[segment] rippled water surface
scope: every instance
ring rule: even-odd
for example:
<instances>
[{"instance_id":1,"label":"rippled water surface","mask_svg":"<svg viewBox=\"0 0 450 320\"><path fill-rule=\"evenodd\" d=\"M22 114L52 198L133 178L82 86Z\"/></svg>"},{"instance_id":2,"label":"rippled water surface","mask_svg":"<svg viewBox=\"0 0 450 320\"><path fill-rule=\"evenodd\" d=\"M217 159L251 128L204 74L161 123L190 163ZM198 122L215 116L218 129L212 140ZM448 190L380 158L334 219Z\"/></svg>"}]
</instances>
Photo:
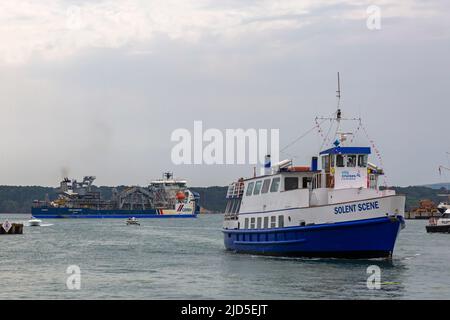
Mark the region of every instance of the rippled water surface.
<instances>
[{"instance_id":1,"label":"rippled water surface","mask_svg":"<svg viewBox=\"0 0 450 320\"><path fill-rule=\"evenodd\" d=\"M432 299L450 299L450 234L427 234L425 230L426 221L407 221L407 228L401 232L392 261L276 258L231 253L224 250L221 230L222 215L205 215L195 219L143 219L140 226L126 226L124 221L119 219L87 220L44 220L45 227L25 227L23 235L0 235L1 252L0 257L0 282L3 288L0 292L0 299L157 299L381 299L407 299L411 298ZM78 265L81 270L81 290L68 290L66 284L67 277L66 270L69 265ZM381 290L368 290L366 283L368 276L367 267L371 265L378 265L381 269ZM2 215L0 219L17 222L29 219L27 215Z\"/></svg>"}]
</instances>

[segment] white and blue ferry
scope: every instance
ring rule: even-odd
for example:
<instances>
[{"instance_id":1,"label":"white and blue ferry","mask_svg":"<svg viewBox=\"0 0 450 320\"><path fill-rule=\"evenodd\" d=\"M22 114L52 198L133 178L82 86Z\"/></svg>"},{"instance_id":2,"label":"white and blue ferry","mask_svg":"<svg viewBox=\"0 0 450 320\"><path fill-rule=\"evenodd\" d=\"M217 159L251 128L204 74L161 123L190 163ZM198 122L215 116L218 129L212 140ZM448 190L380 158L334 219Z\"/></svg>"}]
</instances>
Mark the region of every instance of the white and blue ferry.
<instances>
[{"instance_id":1,"label":"white and blue ferry","mask_svg":"<svg viewBox=\"0 0 450 320\"><path fill-rule=\"evenodd\" d=\"M226 195L228 200L223 223L224 242L226 249L237 252L246 253L285 256L366 258L392 257L398 233L404 226L405 196L397 194L392 190L378 188L378 179L383 173L382 169L370 163L369 158L372 151L371 147L350 146L344 145L346 134L337 131L338 138L332 147L320 152L319 156L312 157L311 166L294 167L291 160L286 160L269 167L269 171L264 175L240 180L231 184ZM341 112L339 108L335 119L338 123L341 119Z\"/></svg>"}]
</instances>

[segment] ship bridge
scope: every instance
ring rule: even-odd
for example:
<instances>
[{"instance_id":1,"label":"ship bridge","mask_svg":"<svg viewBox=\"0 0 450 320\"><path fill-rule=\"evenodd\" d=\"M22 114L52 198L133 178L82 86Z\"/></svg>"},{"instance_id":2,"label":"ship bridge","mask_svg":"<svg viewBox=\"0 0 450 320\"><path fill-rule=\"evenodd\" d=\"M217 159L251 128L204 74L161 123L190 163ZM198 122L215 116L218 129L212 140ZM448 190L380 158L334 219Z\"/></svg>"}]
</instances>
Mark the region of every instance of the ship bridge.
<instances>
[{"instance_id":1,"label":"ship bridge","mask_svg":"<svg viewBox=\"0 0 450 320\"><path fill-rule=\"evenodd\" d=\"M371 186L368 183L368 155L371 154L371 147L344 147L338 146L320 152L322 169L320 182L316 179L316 183L321 183L315 186L316 188L321 187L337 189L358 188L366 188Z\"/></svg>"}]
</instances>

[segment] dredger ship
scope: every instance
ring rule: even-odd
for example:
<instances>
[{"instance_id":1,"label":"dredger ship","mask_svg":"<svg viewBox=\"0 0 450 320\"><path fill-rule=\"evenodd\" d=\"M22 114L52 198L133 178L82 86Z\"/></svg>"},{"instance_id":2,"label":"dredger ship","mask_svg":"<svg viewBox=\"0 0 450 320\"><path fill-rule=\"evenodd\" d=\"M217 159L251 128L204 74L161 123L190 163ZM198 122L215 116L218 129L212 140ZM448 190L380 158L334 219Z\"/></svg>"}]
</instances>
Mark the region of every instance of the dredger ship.
<instances>
[{"instance_id":1,"label":"dredger ship","mask_svg":"<svg viewBox=\"0 0 450 320\"><path fill-rule=\"evenodd\" d=\"M112 191L112 196L110 200L103 199L99 191L93 191L92 186L96 176L85 176L82 182L65 178L61 181L57 199L52 201L48 199L42 200L34 200L32 208L32 215L36 218L125 218L133 217L140 218L195 218L200 211L199 200L199 194L188 189L186 180L173 179L173 173L165 172L162 179L154 180L146 187L135 186L126 188L120 192L115 187Z\"/></svg>"}]
</instances>

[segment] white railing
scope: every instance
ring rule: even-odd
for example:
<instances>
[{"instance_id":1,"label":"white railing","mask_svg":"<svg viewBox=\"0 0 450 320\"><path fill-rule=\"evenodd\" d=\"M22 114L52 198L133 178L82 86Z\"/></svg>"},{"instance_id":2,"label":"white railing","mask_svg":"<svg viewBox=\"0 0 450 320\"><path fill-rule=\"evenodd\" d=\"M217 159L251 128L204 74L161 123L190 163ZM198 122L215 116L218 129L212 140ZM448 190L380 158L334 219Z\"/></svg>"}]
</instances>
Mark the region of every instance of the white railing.
<instances>
[{"instance_id":1,"label":"white railing","mask_svg":"<svg viewBox=\"0 0 450 320\"><path fill-rule=\"evenodd\" d=\"M243 181L239 181L237 182L231 183L228 188L226 198L240 198L243 196L244 188L245 185Z\"/></svg>"}]
</instances>

